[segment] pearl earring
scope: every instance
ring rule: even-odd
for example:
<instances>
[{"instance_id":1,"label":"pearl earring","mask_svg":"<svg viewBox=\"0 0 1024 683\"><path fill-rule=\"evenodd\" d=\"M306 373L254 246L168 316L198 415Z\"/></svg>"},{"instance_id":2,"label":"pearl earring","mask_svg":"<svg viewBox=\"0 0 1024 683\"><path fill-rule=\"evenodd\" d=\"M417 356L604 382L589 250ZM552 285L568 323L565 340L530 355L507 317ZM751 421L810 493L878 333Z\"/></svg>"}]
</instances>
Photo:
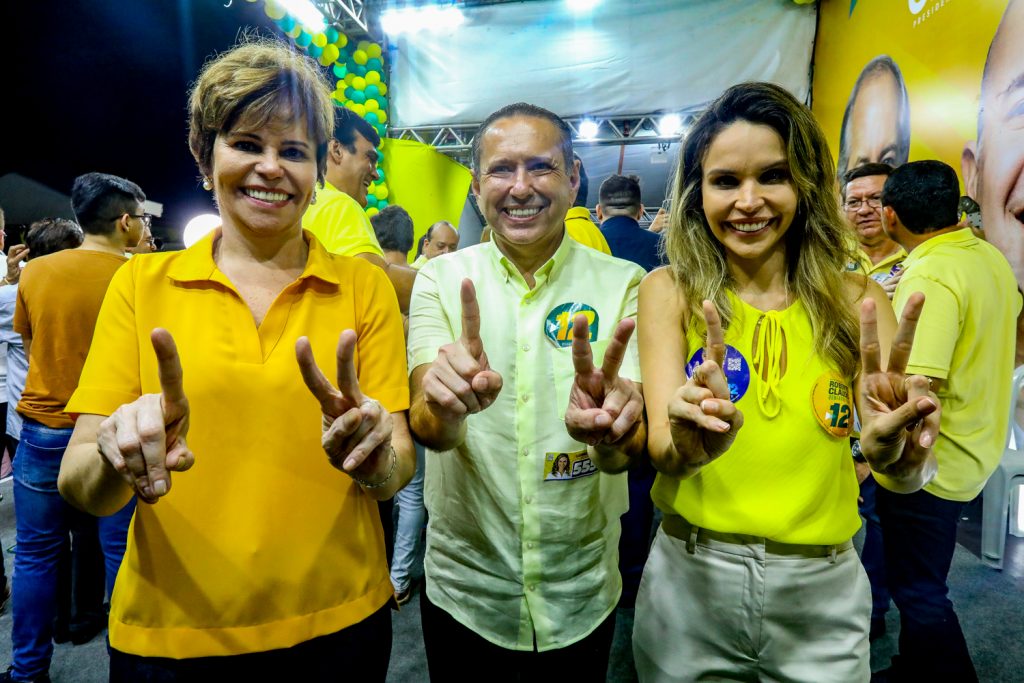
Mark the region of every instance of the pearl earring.
<instances>
[{"instance_id":1,"label":"pearl earring","mask_svg":"<svg viewBox=\"0 0 1024 683\"><path fill-rule=\"evenodd\" d=\"M207 177L203 177L202 184L203 189L207 191L212 191L213 187L211 180Z\"/></svg>"},{"instance_id":2,"label":"pearl earring","mask_svg":"<svg viewBox=\"0 0 1024 683\"><path fill-rule=\"evenodd\" d=\"M311 199L310 204L316 204L317 199L317 195L315 191L314 191Z\"/></svg>"}]
</instances>

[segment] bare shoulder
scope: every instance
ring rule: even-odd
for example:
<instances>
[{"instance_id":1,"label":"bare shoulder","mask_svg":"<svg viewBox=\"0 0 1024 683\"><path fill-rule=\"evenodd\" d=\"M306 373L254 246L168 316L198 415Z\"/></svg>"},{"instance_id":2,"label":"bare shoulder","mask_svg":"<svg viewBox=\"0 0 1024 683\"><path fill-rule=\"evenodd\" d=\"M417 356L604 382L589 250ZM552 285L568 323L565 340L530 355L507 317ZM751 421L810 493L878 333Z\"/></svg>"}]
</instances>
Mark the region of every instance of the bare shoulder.
<instances>
[{"instance_id":1,"label":"bare shoulder","mask_svg":"<svg viewBox=\"0 0 1024 683\"><path fill-rule=\"evenodd\" d=\"M640 285L640 291L641 307L648 311L657 310L657 317L662 320L669 321L680 320L686 316L688 309L685 295L668 266L663 266L652 271L644 277Z\"/></svg>"},{"instance_id":2,"label":"bare shoulder","mask_svg":"<svg viewBox=\"0 0 1024 683\"><path fill-rule=\"evenodd\" d=\"M845 272L844 277L844 292L849 303L859 316L860 304L867 299L873 299L879 304L891 305L885 291L878 282L862 274L854 272Z\"/></svg>"}]
</instances>

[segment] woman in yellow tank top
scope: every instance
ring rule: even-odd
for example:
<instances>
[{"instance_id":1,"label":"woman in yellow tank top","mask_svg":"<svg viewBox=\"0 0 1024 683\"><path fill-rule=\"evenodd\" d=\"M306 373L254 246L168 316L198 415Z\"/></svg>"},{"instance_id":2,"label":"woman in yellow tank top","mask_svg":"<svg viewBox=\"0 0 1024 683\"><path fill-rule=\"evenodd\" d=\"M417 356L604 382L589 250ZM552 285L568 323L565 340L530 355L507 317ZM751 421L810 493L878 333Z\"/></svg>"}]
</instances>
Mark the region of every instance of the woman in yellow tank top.
<instances>
[{"instance_id":1,"label":"woman in yellow tank top","mask_svg":"<svg viewBox=\"0 0 1024 683\"><path fill-rule=\"evenodd\" d=\"M938 402L924 377L903 375L923 297L918 295L899 328L885 293L875 282L843 271L848 256L835 188L834 164L824 136L808 109L782 88L760 82L732 86L699 118L685 140L677 172L667 245L671 266L652 272L641 286L638 323L643 385L649 420L648 450L659 475L651 495L665 517L646 567L636 606L634 652L641 681L717 680L866 681L870 678L868 632L871 605L868 582L850 540L859 526L856 477L848 446L857 389L864 453L889 487L907 492L921 487L936 470L930 449L938 430Z\"/></svg>"}]
</instances>

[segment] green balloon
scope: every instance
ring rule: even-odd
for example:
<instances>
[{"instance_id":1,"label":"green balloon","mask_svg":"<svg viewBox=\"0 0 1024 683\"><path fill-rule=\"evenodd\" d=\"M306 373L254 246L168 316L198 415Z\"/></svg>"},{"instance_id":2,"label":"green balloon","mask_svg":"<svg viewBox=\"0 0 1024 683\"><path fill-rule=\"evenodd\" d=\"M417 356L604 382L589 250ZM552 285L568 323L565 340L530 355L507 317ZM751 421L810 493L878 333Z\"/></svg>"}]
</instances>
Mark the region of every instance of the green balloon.
<instances>
[{"instance_id":1,"label":"green balloon","mask_svg":"<svg viewBox=\"0 0 1024 683\"><path fill-rule=\"evenodd\" d=\"M385 182L386 178L385 172L383 168L379 166L378 166L376 170L379 177L377 182Z\"/></svg>"},{"instance_id":2,"label":"green balloon","mask_svg":"<svg viewBox=\"0 0 1024 683\"><path fill-rule=\"evenodd\" d=\"M325 32L328 44L333 44L338 40L339 36L339 32L333 27L328 27Z\"/></svg>"},{"instance_id":3,"label":"green balloon","mask_svg":"<svg viewBox=\"0 0 1024 683\"><path fill-rule=\"evenodd\" d=\"M295 39L296 46L297 45L304 48L310 45L312 40L312 36L308 32L304 31Z\"/></svg>"},{"instance_id":4,"label":"green balloon","mask_svg":"<svg viewBox=\"0 0 1024 683\"><path fill-rule=\"evenodd\" d=\"M376 58L372 58L367 61L366 66L368 70L381 72L383 65L380 59Z\"/></svg>"},{"instance_id":5,"label":"green balloon","mask_svg":"<svg viewBox=\"0 0 1024 683\"><path fill-rule=\"evenodd\" d=\"M368 84L364 90L366 97L376 99L379 95L379 88L374 84Z\"/></svg>"},{"instance_id":6,"label":"green balloon","mask_svg":"<svg viewBox=\"0 0 1024 683\"><path fill-rule=\"evenodd\" d=\"M287 14L279 20L278 23L283 32L287 33L293 30L297 21L291 16Z\"/></svg>"},{"instance_id":7,"label":"green balloon","mask_svg":"<svg viewBox=\"0 0 1024 683\"><path fill-rule=\"evenodd\" d=\"M355 68L349 69L358 76L364 77L368 71L365 65L356 64Z\"/></svg>"},{"instance_id":8,"label":"green balloon","mask_svg":"<svg viewBox=\"0 0 1024 683\"><path fill-rule=\"evenodd\" d=\"M386 110L388 106L388 99L384 96L379 95L374 98L378 103L381 110Z\"/></svg>"},{"instance_id":9,"label":"green balloon","mask_svg":"<svg viewBox=\"0 0 1024 683\"><path fill-rule=\"evenodd\" d=\"M376 113L377 112L367 112L364 116L365 119L372 124L378 124L379 120Z\"/></svg>"},{"instance_id":10,"label":"green balloon","mask_svg":"<svg viewBox=\"0 0 1024 683\"><path fill-rule=\"evenodd\" d=\"M323 52L323 48L311 43L308 47L308 54L315 59L319 58Z\"/></svg>"},{"instance_id":11,"label":"green balloon","mask_svg":"<svg viewBox=\"0 0 1024 683\"><path fill-rule=\"evenodd\" d=\"M366 101L366 97L364 92L350 87L345 90L347 95L347 90L352 89L352 94L348 98L358 103L363 105Z\"/></svg>"},{"instance_id":12,"label":"green balloon","mask_svg":"<svg viewBox=\"0 0 1024 683\"><path fill-rule=\"evenodd\" d=\"M389 206L389 202L386 200L379 200L377 203L377 208L382 211Z\"/></svg>"},{"instance_id":13,"label":"green balloon","mask_svg":"<svg viewBox=\"0 0 1024 683\"><path fill-rule=\"evenodd\" d=\"M376 196L371 193L367 193L366 199L367 201L367 208L374 208L378 207L378 200Z\"/></svg>"},{"instance_id":14,"label":"green balloon","mask_svg":"<svg viewBox=\"0 0 1024 683\"><path fill-rule=\"evenodd\" d=\"M346 64L339 59L333 66L333 73L338 79L342 79L346 76L348 72Z\"/></svg>"}]
</instances>

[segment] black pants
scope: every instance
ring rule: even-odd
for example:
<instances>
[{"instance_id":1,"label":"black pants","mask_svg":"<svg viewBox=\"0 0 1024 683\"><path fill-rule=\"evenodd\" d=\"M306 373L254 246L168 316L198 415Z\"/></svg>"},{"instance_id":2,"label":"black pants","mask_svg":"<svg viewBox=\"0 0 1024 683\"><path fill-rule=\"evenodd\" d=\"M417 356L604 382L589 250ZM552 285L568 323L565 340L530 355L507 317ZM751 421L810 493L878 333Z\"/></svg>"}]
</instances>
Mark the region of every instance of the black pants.
<instances>
[{"instance_id":1,"label":"black pants","mask_svg":"<svg viewBox=\"0 0 1024 683\"><path fill-rule=\"evenodd\" d=\"M879 485L876 495L876 505L882 528L886 565L885 570L890 593L900 612L899 655L893 659L890 681L950 681L969 683L978 681L959 622L948 596L947 578L956 544L956 531L963 503L941 499L923 490L909 495L892 493Z\"/></svg>"},{"instance_id":2,"label":"black pants","mask_svg":"<svg viewBox=\"0 0 1024 683\"><path fill-rule=\"evenodd\" d=\"M131 655L112 649L110 656L110 683L227 683L233 681L280 681L373 683L385 681L391 650L392 629L390 602L363 621L338 632L313 639L289 648L234 656L173 659Z\"/></svg>"},{"instance_id":3,"label":"black pants","mask_svg":"<svg viewBox=\"0 0 1024 683\"><path fill-rule=\"evenodd\" d=\"M430 677L432 683L453 683L486 681L490 683L510 683L514 682L541 683L548 681L560 683L605 682L615 623L615 611L586 638L564 648L542 652L508 650L491 643L457 621L445 611L430 602L425 589L421 594L420 605L424 640Z\"/></svg>"}]
</instances>

